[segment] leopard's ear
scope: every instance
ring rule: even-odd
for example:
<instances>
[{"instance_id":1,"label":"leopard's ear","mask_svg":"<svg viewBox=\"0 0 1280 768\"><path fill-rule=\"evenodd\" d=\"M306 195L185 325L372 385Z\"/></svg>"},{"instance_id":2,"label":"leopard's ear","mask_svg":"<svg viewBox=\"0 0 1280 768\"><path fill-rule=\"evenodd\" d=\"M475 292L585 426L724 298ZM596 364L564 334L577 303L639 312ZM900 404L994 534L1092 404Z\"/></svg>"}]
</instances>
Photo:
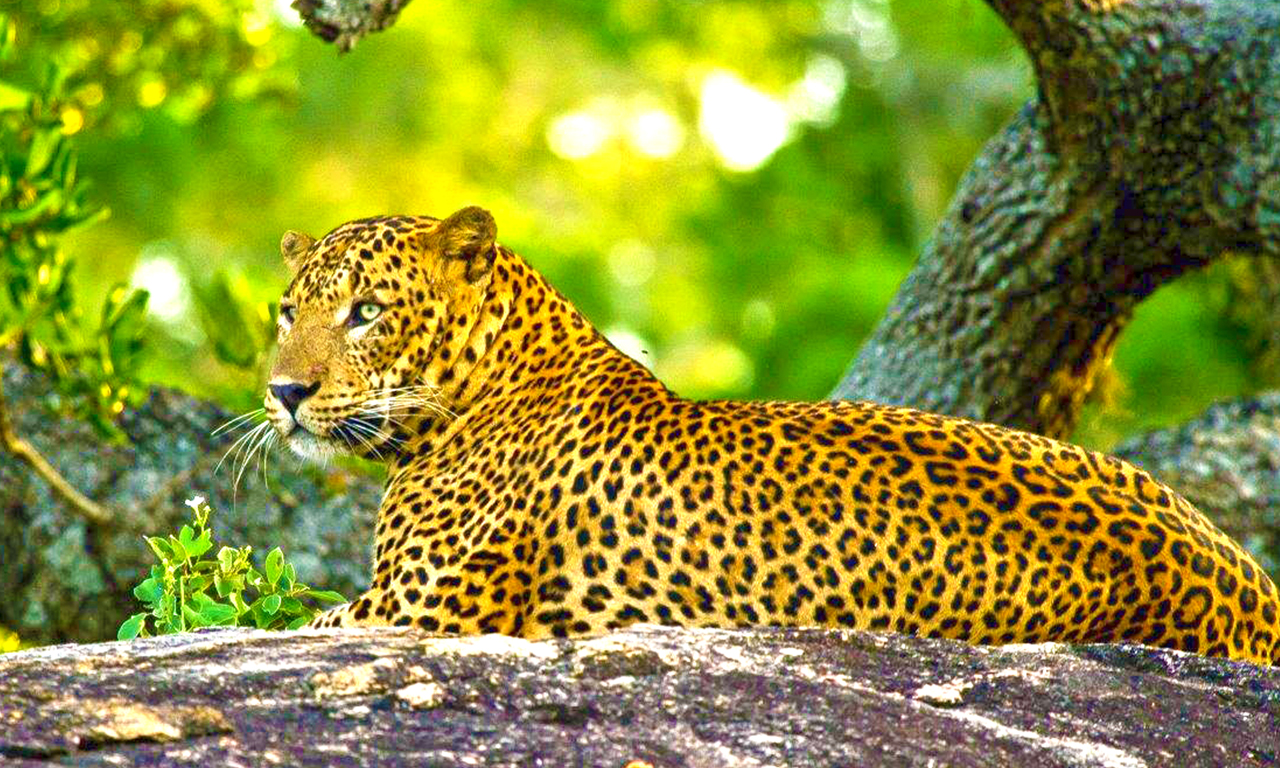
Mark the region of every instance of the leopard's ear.
<instances>
[{"instance_id":1,"label":"leopard's ear","mask_svg":"<svg viewBox=\"0 0 1280 768\"><path fill-rule=\"evenodd\" d=\"M301 232L289 230L282 237L280 244L281 255L287 267L292 274L296 274L301 266L307 251L316 243L315 239Z\"/></svg>"},{"instance_id":2,"label":"leopard's ear","mask_svg":"<svg viewBox=\"0 0 1280 768\"><path fill-rule=\"evenodd\" d=\"M490 273L496 254L496 224L492 215L484 209L474 205L460 210L440 222L428 237L428 246L442 257L443 267L446 271L452 271L461 266L461 271L468 283L477 283Z\"/></svg>"}]
</instances>

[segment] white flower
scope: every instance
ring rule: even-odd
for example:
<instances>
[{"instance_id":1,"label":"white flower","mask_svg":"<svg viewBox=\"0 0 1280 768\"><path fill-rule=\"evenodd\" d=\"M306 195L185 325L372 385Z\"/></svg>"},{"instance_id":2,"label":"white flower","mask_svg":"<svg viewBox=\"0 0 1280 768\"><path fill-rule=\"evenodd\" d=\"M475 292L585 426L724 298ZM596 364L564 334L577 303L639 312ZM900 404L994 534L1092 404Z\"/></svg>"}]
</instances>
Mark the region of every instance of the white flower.
<instances>
[{"instance_id":1,"label":"white flower","mask_svg":"<svg viewBox=\"0 0 1280 768\"><path fill-rule=\"evenodd\" d=\"M205 497L198 495L186 500L184 503L194 511L198 511L206 502Z\"/></svg>"}]
</instances>

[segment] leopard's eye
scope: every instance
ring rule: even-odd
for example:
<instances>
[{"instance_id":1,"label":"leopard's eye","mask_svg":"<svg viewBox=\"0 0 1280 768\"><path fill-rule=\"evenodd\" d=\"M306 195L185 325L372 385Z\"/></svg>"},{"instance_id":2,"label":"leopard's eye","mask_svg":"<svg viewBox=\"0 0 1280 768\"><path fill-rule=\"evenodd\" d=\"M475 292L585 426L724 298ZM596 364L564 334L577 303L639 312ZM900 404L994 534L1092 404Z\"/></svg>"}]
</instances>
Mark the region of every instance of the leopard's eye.
<instances>
[{"instance_id":1,"label":"leopard's eye","mask_svg":"<svg viewBox=\"0 0 1280 768\"><path fill-rule=\"evenodd\" d=\"M296 307L289 305L281 306L279 310L279 315L283 320L286 325L291 325L295 322L297 312Z\"/></svg>"},{"instance_id":2,"label":"leopard's eye","mask_svg":"<svg viewBox=\"0 0 1280 768\"><path fill-rule=\"evenodd\" d=\"M381 305L371 302L360 302L353 307L349 322L354 326L363 325L371 322L379 317L383 310Z\"/></svg>"}]
</instances>

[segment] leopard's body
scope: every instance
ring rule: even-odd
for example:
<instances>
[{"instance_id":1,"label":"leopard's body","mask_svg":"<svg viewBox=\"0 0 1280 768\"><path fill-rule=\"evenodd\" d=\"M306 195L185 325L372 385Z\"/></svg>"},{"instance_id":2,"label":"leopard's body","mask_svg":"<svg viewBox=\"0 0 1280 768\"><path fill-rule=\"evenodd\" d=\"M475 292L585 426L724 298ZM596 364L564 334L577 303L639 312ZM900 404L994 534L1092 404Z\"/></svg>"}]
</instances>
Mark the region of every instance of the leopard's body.
<instances>
[{"instance_id":1,"label":"leopard's body","mask_svg":"<svg viewBox=\"0 0 1280 768\"><path fill-rule=\"evenodd\" d=\"M524 260L494 242L493 219L477 208L447 218L396 217L349 222L318 242L290 233L281 247L296 274L282 302L281 348L266 403L278 430L297 451L309 454L346 450L387 459L389 475L377 525L373 584L362 596L319 617L317 626L393 624L456 633L500 632L532 638L594 633L640 621L703 626L822 625L891 630L981 643L1129 641L1268 663L1280 661L1277 588L1252 558L1175 492L1118 459L1031 434L908 409L867 403L693 402L674 395L641 365L615 349Z\"/></svg>"}]
</instances>

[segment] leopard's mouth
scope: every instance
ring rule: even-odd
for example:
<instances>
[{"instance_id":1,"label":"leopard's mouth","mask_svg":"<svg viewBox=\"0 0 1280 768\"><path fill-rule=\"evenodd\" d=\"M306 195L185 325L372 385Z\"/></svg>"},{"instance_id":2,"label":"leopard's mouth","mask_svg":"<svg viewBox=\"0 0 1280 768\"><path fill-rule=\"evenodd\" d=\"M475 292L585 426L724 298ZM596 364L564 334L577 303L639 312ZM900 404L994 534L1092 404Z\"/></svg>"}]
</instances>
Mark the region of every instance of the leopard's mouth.
<instances>
[{"instance_id":1,"label":"leopard's mouth","mask_svg":"<svg viewBox=\"0 0 1280 768\"><path fill-rule=\"evenodd\" d=\"M335 418L327 414L321 419L305 403L291 414L268 397L266 404L270 419L281 442L296 454L309 460L324 461L342 454L349 454L381 460L401 444L403 437L396 434L400 422L393 401L383 398L370 398L343 408L349 413Z\"/></svg>"},{"instance_id":2,"label":"leopard's mouth","mask_svg":"<svg viewBox=\"0 0 1280 768\"><path fill-rule=\"evenodd\" d=\"M384 442L389 439L387 429L391 419L386 415L361 413L344 417L323 431L318 431L296 419L292 420L287 433L281 435L284 442L296 453L305 458L319 460L326 459L341 453L378 454Z\"/></svg>"}]
</instances>

